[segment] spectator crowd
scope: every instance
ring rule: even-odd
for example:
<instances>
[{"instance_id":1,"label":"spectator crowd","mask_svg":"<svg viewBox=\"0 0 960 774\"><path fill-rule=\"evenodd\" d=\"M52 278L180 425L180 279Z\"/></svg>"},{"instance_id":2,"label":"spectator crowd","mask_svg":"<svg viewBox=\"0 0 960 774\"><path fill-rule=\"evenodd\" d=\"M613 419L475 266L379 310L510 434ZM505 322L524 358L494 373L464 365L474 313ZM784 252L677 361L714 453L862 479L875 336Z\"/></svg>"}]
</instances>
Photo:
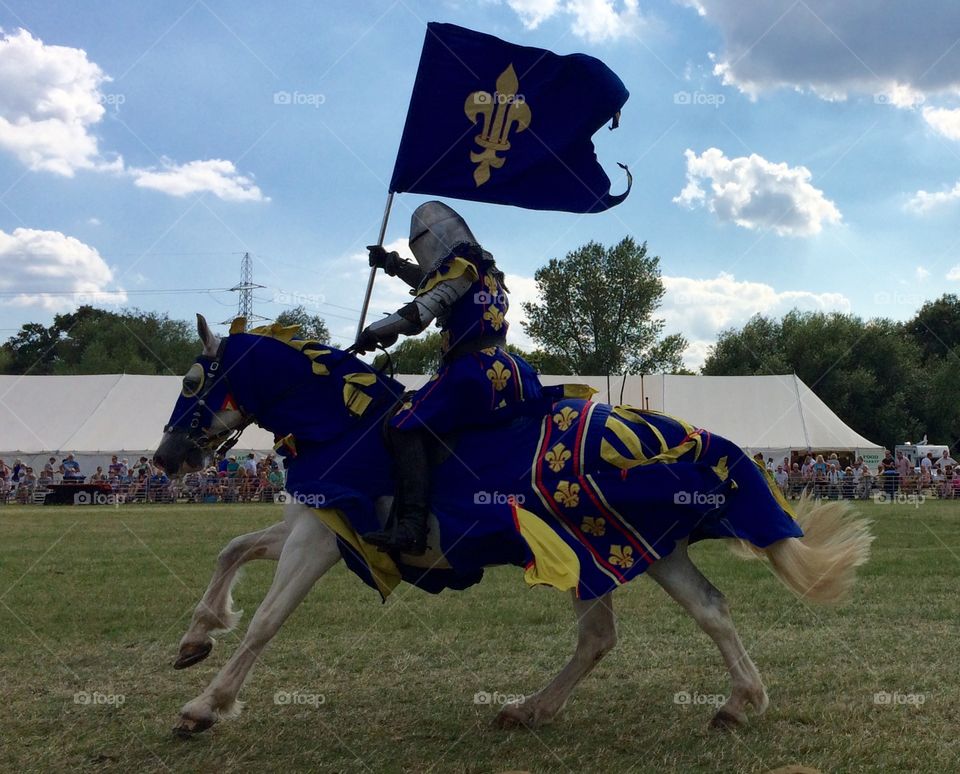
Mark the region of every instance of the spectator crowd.
<instances>
[{"instance_id":1,"label":"spectator crowd","mask_svg":"<svg viewBox=\"0 0 960 774\"><path fill-rule=\"evenodd\" d=\"M17 459L10 465L0 458L0 503L42 503L51 485L98 484L101 492L112 495L115 502L271 502L284 488L284 474L275 456L270 454L258 458L253 452L239 457L235 455L223 457L205 470L170 478L144 455L131 464L129 459L113 455L108 462L87 475L82 470L74 455L68 454L59 460L51 456L39 471Z\"/></svg>"},{"instance_id":2,"label":"spectator crowd","mask_svg":"<svg viewBox=\"0 0 960 774\"><path fill-rule=\"evenodd\" d=\"M895 457L886 449L883 460L873 470L861 457L846 465L841 463L836 452L826 458L821 454L809 454L801 461L792 461L786 456L779 465L769 456L765 463L762 454L755 455L755 460L767 469L787 499L799 498L804 492L817 499L866 499L882 495L891 499L898 495L908 495L960 500L960 467L946 450L937 458L930 452L915 464L901 451Z\"/></svg>"}]
</instances>

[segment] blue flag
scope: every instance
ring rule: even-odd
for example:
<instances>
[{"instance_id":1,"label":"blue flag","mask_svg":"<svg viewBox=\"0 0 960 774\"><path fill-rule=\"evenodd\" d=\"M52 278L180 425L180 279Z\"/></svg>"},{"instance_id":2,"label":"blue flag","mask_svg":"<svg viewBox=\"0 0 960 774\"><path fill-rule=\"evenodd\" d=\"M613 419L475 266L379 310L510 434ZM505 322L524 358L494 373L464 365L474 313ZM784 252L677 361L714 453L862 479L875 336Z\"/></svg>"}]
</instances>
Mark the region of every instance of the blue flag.
<instances>
[{"instance_id":1,"label":"blue flag","mask_svg":"<svg viewBox=\"0 0 960 774\"><path fill-rule=\"evenodd\" d=\"M394 192L412 192L538 209L598 213L622 202L629 190L619 195L610 194L611 182L597 160L591 136L609 120L613 129L629 93L621 81L601 60L582 54L560 56L546 50L515 45L485 34L449 24L429 23L390 188Z\"/></svg>"}]
</instances>

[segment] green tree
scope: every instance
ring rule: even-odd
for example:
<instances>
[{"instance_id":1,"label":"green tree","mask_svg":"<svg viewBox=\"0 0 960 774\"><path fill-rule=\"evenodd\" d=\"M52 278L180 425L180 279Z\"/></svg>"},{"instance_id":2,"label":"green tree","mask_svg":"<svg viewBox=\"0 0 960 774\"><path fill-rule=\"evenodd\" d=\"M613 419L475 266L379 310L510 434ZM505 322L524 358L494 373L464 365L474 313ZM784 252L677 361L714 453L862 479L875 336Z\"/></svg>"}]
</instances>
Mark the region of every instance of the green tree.
<instances>
[{"instance_id":1,"label":"green tree","mask_svg":"<svg viewBox=\"0 0 960 774\"><path fill-rule=\"evenodd\" d=\"M164 314L134 310L114 312L81 305L75 312L57 315L49 327L36 323L27 323L3 345L5 372L19 374L91 374L95 373L176 374L184 373L200 349L193 327L185 321L172 320Z\"/></svg>"},{"instance_id":2,"label":"green tree","mask_svg":"<svg viewBox=\"0 0 960 774\"><path fill-rule=\"evenodd\" d=\"M929 381L922 368L920 347L904 333L901 325L885 319L864 320L853 315L800 312L794 309L781 320L755 316L740 330L724 331L708 355L702 370L705 375L730 375L794 373L812 389L851 427L872 441L889 446L922 436L922 423L918 409Z\"/></svg>"},{"instance_id":3,"label":"green tree","mask_svg":"<svg viewBox=\"0 0 960 774\"><path fill-rule=\"evenodd\" d=\"M275 321L283 325L298 325L300 329L300 335L305 338L313 339L321 343L330 343L331 336L324 319L319 315L310 315L303 305L298 305L278 315Z\"/></svg>"},{"instance_id":4,"label":"green tree","mask_svg":"<svg viewBox=\"0 0 960 774\"><path fill-rule=\"evenodd\" d=\"M441 366L441 335L439 331L433 331L424 336L408 337L404 338L388 351L394 372L406 374L426 374L435 373ZM380 369L387 364L387 356L380 352L374 360L374 367Z\"/></svg>"},{"instance_id":5,"label":"green tree","mask_svg":"<svg viewBox=\"0 0 960 774\"><path fill-rule=\"evenodd\" d=\"M540 300L523 304L528 320L523 326L529 336L568 373L600 375L626 371L631 373L674 372L682 367L682 354L687 341L680 335L663 336L664 320L653 317L665 294L659 266L659 257L648 255L646 243L639 245L629 236L610 248L592 241L561 258L553 258L535 273Z\"/></svg>"},{"instance_id":6,"label":"green tree","mask_svg":"<svg viewBox=\"0 0 960 774\"><path fill-rule=\"evenodd\" d=\"M960 357L960 298L952 294L946 294L936 300L925 303L911 320L905 324L905 329L909 336L921 347L924 360L928 362L949 356Z\"/></svg>"}]
</instances>

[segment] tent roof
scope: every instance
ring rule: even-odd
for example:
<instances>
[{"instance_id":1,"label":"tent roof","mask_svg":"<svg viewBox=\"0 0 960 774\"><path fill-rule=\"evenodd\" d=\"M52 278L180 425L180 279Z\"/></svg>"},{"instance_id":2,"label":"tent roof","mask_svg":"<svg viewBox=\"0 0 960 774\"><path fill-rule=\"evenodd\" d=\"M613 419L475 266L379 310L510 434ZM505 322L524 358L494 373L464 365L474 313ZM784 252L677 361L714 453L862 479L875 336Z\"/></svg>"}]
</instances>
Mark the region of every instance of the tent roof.
<instances>
[{"instance_id":1,"label":"tent roof","mask_svg":"<svg viewBox=\"0 0 960 774\"><path fill-rule=\"evenodd\" d=\"M848 426L796 375L727 376L690 376L657 374L645 376L540 376L545 386L571 382L588 384L598 391L596 398L605 402L631 405L667 413L723 436L748 450L789 450L882 451L882 447L866 439ZM403 375L398 377L410 389L424 384L427 377Z\"/></svg>"},{"instance_id":2,"label":"tent roof","mask_svg":"<svg viewBox=\"0 0 960 774\"><path fill-rule=\"evenodd\" d=\"M0 451L34 453L63 450L78 453L129 452L155 450L181 388L181 376L115 375L80 376L0 376ZM269 451L273 445L272 434L251 426L242 435L237 448Z\"/></svg>"},{"instance_id":3,"label":"tent roof","mask_svg":"<svg viewBox=\"0 0 960 774\"><path fill-rule=\"evenodd\" d=\"M663 411L724 436L750 450L772 449L875 450L882 449L850 428L795 375L753 376L690 376L652 375L621 377L541 376L544 385L571 382L587 383L599 391L597 399ZM163 429L182 386L179 376L93 375L89 376L0 376L0 452L37 453L51 451L93 453L155 450ZM244 431L236 448L267 451L273 447L272 434L252 426ZM402 375L398 377L409 389L426 383L427 376Z\"/></svg>"}]
</instances>

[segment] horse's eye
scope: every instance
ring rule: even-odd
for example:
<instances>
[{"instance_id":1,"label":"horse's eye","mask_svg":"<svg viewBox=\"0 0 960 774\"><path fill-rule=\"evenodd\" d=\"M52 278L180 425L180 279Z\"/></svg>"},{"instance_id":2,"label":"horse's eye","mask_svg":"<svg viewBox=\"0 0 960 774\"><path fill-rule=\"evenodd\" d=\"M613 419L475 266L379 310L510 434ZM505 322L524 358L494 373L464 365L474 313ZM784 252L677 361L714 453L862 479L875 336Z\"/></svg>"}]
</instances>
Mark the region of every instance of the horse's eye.
<instances>
[{"instance_id":1,"label":"horse's eye","mask_svg":"<svg viewBox=\"0 0 960 774\"><path fill-rule=\"evenodd\" d=\"M203 367L198 363L194 363L189 369L183 379L182 393L184 397L195 397L201 390L203 386L205 374Z\"/></svg>"}]
</instances>

